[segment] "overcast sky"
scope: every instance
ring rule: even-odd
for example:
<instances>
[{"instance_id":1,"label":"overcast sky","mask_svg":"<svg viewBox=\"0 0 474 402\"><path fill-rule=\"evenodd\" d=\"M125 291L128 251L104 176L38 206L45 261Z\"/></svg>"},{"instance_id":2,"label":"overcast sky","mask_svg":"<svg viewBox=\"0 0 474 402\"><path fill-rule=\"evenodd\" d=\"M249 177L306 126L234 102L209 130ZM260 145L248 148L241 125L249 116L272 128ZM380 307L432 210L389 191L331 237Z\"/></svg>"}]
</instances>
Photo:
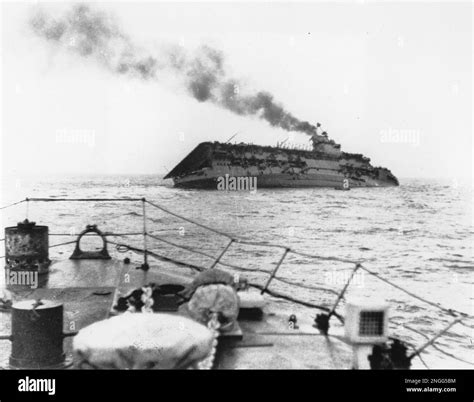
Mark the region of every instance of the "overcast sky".
<instances>
[{"instance_id":1,"label":"overcast sky","mask_svg":"<svg viewBox=\"0 0 474 402\"><path fill-rule=\"evenodd\" d=\"M472 176L472 3L375 4L364 2L328 4L324 3L102 3L95 7L114 14L122 30L144 48L151 49L163 43L178 43L188 49L207 44L224 51L226 69L234 76L242 79L249 89L269 91L295 116L313 123L319 122L344 151L362 153L371 158L373 165L389 167L398 177L442 177L452 179ZM185 91L165 79L146 81L113 74L94 61L56 47L35 36L27 24L36 3L11 4L2 3L2 168L5 175L72 173L162 173L171 168L201 141L224 141L238 131L235 141L274 145L289 134L255 118L237 116L210 103L201 103L188 96ZM39 2L42 8L60 14L70 6ZM308 144L308 136L295 133L290 139L293 143Z\"/></svg>"}]
</instances>

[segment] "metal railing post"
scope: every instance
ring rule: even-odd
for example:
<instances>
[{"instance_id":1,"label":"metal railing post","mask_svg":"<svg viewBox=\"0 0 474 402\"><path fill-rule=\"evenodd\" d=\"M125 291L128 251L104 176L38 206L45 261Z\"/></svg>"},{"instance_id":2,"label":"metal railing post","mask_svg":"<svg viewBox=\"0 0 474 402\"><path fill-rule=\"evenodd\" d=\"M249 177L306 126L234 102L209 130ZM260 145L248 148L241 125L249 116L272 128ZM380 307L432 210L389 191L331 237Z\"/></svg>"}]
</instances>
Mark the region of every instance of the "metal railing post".
<instances>
[{"instance_id":1,"label":"metal railing post","mask_svg":"<svg viewBox=\"0 0 474 402\"><path fill-rule=\"evenodd\" d=\"M267 282L264 287L261 291L261 294L264 294L268 287L270 283L273 279L275 276L277 271L281 265L284 259L290 250L289 248L286 248L284 253L277 264L277 265L271 274Z\"/></svg>"},{"instance_id":2,"label":"metal railing post","mask_svg":"<svg viewBox=\"0 0 474 402\"><path fill-rule=\"evenodd\" d=\"M328 317L330 318L334 314L337 307L339 303L342 299L354 276L356 272L361 266L361 265L357 263L344 287L340 293L334 305L329 313Z\"/></svg>"},{"instance_id":3,"label":"metal railing post","mask_svg":"<svg viewBox=\"0 0 474 402\"><path fill-rule=\"evenodd\" d=\"M144 253L144 261L143 268L145 272L149 269L148 260L147 239L148 234L147 233L147 228L146 219L147 221L146 212L146 199L142 197L142 201L143 221L143 233Z\"/></svg>"},{"instance_id":4,"label":"metal railing post","mask_svg":"<svg viewBox=\"0 0 474 402\"><path fill-rule=\"evenodd\" d=\"M219 262L220 260L232 244L234 241L234 239L231 239L224 249L217 258L216 258L212 264L209 269L211 269L215 267Z\"/></svg>"}]
</instances>

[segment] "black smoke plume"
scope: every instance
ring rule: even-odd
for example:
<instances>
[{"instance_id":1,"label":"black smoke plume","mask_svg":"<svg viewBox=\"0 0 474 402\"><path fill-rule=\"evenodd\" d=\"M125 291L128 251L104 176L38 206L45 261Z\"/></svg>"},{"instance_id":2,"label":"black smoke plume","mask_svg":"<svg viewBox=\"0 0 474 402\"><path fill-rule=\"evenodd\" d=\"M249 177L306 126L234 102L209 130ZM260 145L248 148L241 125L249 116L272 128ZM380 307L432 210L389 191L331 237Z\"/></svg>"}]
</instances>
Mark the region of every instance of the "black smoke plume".
<instances>
[{"instance_id":1,"label":"black smoke plume","mask_svg":"<svg viewBox=\"0 0 474 402\"><path fill-rule=\"evenodd\" d=\"M136 46L126 34L124 34L110 15L93 9L86 5L76 5L60 18L55 18L42 11L37 11L30 20L30 25L36 35L46 40L76 53L86 58L95 59L112 72L138 77L144 80L159 80L162 72L173 72L181 79L190 95L200 102L210 102L242 116L256 116L266 121L271 125L289 131L297 131L311 135L316 132L316 127L308 122L300 120L289 112L269 93L264 91L248 94L240 93L243 89L239 80L229 77L226 72L223 54L218 50L205 45L189 56L182 47L174 46L153 54L144 51Z\"/></svg>"}]
</instances>

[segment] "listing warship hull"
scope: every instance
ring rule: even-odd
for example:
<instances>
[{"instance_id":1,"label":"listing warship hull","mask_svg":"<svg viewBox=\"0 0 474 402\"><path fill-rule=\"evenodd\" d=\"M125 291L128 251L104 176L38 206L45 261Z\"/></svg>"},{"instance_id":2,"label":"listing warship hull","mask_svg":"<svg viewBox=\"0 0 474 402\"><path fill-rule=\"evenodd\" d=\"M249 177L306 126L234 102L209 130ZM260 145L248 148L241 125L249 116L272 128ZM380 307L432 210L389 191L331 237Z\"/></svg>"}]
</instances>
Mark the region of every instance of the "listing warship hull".
<instances>
[{"instance_id":1,"label":"listing warship hull","mask_svg":"<svg viewBox=\"0 0 474 402\"><path fill-rule=\"evenodd\" d=\"M319 187L347 189L358 187L382 187L395 186L399 184L397 179L387 168L379 167L373 167L370 163L370 159L360 154L345 153L340 150L340 145L324 136L314 135L312 139L313 149L302 149L285 147L281 144L275 147L241 143L237 144L214 142L205 142L201 143L164 177L173 179L175 187L210 189L218 189L218 183L233 177L237 180L244 178L256 178L256 184L258 188L307 188Z\"/></svg>"}]
</instances>

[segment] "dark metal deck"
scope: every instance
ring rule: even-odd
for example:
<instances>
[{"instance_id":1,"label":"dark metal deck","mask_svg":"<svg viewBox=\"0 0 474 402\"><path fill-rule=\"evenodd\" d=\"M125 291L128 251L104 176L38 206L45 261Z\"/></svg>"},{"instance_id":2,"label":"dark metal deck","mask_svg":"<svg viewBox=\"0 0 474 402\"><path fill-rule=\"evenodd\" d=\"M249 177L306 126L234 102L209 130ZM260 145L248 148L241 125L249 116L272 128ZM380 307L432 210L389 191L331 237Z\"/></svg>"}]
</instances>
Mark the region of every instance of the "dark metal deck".
<instances>
[{"instance_id":1,"label":"dark metal deck","mask_svg":"<svg viewBox=\"0 0 474 402\"><path fill-rule=\"evenodd\" d=\"M348 345L336 338L319 335L309 322L299 322L300 328L296 330L288 329L288 317L277 312L270 302L260 319L250 318L239 319L242 336L227 336L220 339L218 353L216 357L215 367L222 369L315 369L350 368L352 354ZM186 284L191 281L192 277L153 268L144 276L144 272L113 258L112 260L69 260L54 262L50 268L50 273L40 280L38 289L23 288L11 289L14 301L39 298L55 300L64 304L64 332L77 331L84 327L109 316L117 293L124 294L129 290L142 286L144 282ZM10 353L10 341L0 340L0 363L3 368L8 368L8 360ZM0 312L0 335L10 335L11 319L10 312ZM67 354L71 353L71 337L64 340L64 349ZM176 314L185 314L185 309L180 309ZM1 288L5 288L2 275Z\"/></svg>"}]
</instances>

